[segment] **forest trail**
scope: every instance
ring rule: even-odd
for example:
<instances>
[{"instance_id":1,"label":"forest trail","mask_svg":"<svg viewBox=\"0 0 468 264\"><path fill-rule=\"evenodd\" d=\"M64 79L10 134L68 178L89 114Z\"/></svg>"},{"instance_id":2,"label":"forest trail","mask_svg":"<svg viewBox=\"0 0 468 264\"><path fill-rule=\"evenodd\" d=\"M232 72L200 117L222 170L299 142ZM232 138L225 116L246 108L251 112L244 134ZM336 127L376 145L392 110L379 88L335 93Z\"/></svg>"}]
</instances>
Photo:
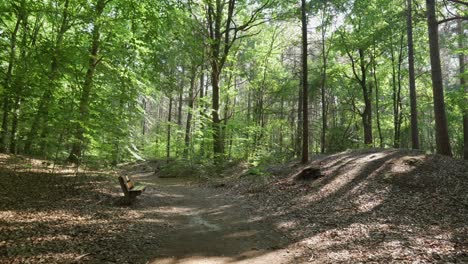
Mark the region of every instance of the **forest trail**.
<instances>
[{"instance_id":1,"label":"forest trail","mask_svg":"<svg viewBox=\"0 0 468 264\"><path fill-rule=\"evenodd\" d=\"M164 167L155 175L156 164L148 161L122 165L119 171L86 171L67 166L56 166L45 161L16 156L0 155L0 173L4 179L0 185L5 198L0 204L0 263L156 263L160 264L235 263L415 263L468 263L468 195L468 163L437 155L427 155L417 152L390 149L353 151L318 157L309 164L320 167L324 177L308 182L295 180L297 173L304 167L294 162L265 167L264 171L268 176L247 173L241 164L213 172L205 171L197 175L208 175L211 181L201 181L186 176L198 174L184 169L177 178L160 178L171 176ZM131 207L121 203L123 196L117 181L117 174L130 175L137 181L149 186Z\"/></svg>"},{"instance_id":2,"label":"forest trail","mask_svg":"<svg viewBox=\"0 0 468 264\"><path fill-rule=\"evenodd\" d=\"M166 228L159 230L158 239L159 245L153 257L148 263L162 264L229 263L291 263L294 258L293 253L286 249L289 240L278 232L273 224L267 221L265 217L256 213L254 208L242 197L225 194L222 189L207 188L189 184L186 180L168 179L157 178L153 173L139 174L134 178L149 185L148 191L139 197L138 206L145 213L145 221L163 221Z\"/></svg>"}]
</instances>

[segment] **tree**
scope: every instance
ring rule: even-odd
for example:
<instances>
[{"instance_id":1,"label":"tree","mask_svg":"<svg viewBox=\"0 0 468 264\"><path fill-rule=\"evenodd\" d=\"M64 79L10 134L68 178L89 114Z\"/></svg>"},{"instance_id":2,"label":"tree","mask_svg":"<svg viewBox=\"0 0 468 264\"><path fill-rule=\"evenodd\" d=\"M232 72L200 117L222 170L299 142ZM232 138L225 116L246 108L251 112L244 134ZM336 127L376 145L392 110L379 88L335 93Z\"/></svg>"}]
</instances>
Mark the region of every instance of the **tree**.
<instances>
[{"instance_id":1,"label":"tree","mask_svg":"<svg viewBox=\"0 0 468 264\"><path fill-rule=\"evenodd\" d=\"M97 0L94 10L93 23L93 28L91 34L91 47L89 53L88 66L82 88L81 96L79 104L79 117L75 126L75 137L70 154L67 160L72 163L79 163L81 159L83 146L85 139L85 133L89 115L89 108L91 92L92 91L95 72L96 68L100 61L98 57L100 45L101 16L108 1L102 0Z\"/></svg>"},{"instance_id":2,"label":"tree","mask_svg":"<svg viewBox=\"0 0 468 264\"><path fill-rule=\"evenodd\" d=\"M224 140L222 136L222 120L220 116L220 77L231 49L238 39L246 35L241 35L260 23L262 11L272 4L270 0L260 3L259 7L251 11L251 15L239 23L236 19L239 10L236 10L237 4L236 0L216 0L213 4L213 0L206 1L205 7L207 20L208 32L207 40L208 44L208 57L210 61L211 69L212 101L212 112L213 148L215 161L223 158L224 150Z\"/></svg>"},{"instance_id":3,"label":"tree","mask_svg":"<svg viewBox=\"0 0 468 264\"><path fill-rule=\"evenodd\" d=\"M25 153L31 154L33 142L36 140L37 133L41 127L42 129L41 137L43 141L47 137L47 133L49 120L49 108L52 103L54 90L57 88L57 81L59 77L59 62L62 55L62 47L65 34L70 27L69 6L69 0L65 0L62 11L60 25L56 34L52 54L51 53L50 69L48 76L49 85L45 87L38 104L37 111L34 116L24 149ZM45 142L41 142L41 153L44 154L45 146Z\"/></svg>"},{"instance_id":4,"label":"tree","mask_svg":"<svg viewBox=\"0 0 468 264\"><path fill-rule=\"evenodd\" d=\"M465 63L466 65L464 52L463 50L465 46L464 43L464 35L463 20L459 18L457 27L458 39L459 57L458 55L459 63L460 82L460 86L461 94L463 95L468 93L468 85L467 87L466 82ZM468 108L465 104L463 110L462 108L463 114L463 126L464 148L463 155L465 160L468 160Z\"/></svg>"},{"instance_id":5,"label":"tree","mask_svg":"<svg viewBox=\"0 0 468 264\"><path fill-rule=\"evenodd\" d=\"M10 97L12 93L12 80L13 70L15 66L16 61L17 39L17 35L25 15L25 9L26 1L22 0L19 6L15 6L14 12L16 16L16 21L14 25L14 28L11 33L10 41L9 46L9 54L7 70L3 81L3 85L4 89L2 111L3 109L2 123L0 137L0 152L4 153L7 151L8 143L7 139L8 135L8 128L11 99Z\"/></svg>"},{"instance_id":6,"label":"tree","mask_svg":"<svg viewBox=\"0 0 468 264\"><path fill-rule=\"evenodd\" d=\"M412 5L412 0L407 0L406 4L407 6L407 35L408 57L408 67L409 87L410 97L411 119L411 133L412 149L420 149L419 143L418 118L416 89L415 76L414 56L413 33Z\"/></svg>"},{"instance_id":7,"label":"tree","mask_svg":"<svg viewBox=\"0 0 468 264\"><path fill-rule=\"evenodd\" d=\"M444 93L443 86L441 65L440 58L439 41L438 24L436 16L436 0L426 0L428 33L429 37L430 60L431 62L431 73L433 93L433 98L436 134L436 143L437 153L448 156L452 156L446 116Z\"/></svg>"},{"instance_id":8,"label":"tree","mask_svg":"<svg viewBox=\"0 0 468 264\"><path fill-rule=\"evenodd\" d=\"M306 1L302 0L301 9L302 36L302 98L302 112L303 110L302 119L302 151L301 162L305 164L309 159L309 139L308 116L308 76L307 53L307 18Z\"/></svg>"}]
</instances>

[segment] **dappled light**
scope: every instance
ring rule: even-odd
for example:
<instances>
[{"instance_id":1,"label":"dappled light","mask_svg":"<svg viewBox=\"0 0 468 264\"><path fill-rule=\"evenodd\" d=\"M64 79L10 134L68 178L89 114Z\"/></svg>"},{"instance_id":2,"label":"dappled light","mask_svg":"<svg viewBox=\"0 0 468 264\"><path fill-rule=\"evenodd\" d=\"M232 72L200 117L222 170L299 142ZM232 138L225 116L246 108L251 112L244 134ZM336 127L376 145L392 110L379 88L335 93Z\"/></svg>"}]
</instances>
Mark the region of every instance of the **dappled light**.
<instances>
[{"instance_id":1,"label":"dappled light","mask_svg":"<svg viewBox=\"0 0 468 264\"><path fill-rule=\"evenodd\" d=\"M38 263L95 264L212 264L468 263L468 122L466 54L467 0L156 0L0 0L0 264Z\"/></svg>"},{"instance_id":2,"label":"dappled light","mask_svg":"<svg viewBox=\"0 0 468 264\"><path fill-rule=\"evenodd\" d=\"M95 171L83 172L69 176L60 169L50 171L41 169L42 162L15 159L16 165L5 155L1 161L9 163L1 169L11 183L22 181L22 188L28 188L30 194L20 195L8 188L5 198L10 203L2 203L0 210L1 231L7 239L2 242L4 257L1 261L11 258L41 262L83 261L100 262L104 261L123 262L130 260L140 263L227 263L277 263L398 262L424 261L431 262L453 262L466 260L467 234L466 217L468 213L461 190L468 190L466 178L467 164L438 156L430 156L397 150L368 150L339 153L335 155L318 157L306 165L280 165L266 182L243 176L225 178L224 182L197 182L189 178L161 178L140 166L126 166L115 172ZM134 175L135 181L147 183L147 190L130 206L124 204L114 174ZM297 172L308 166L319 166L324 176L310 181L295 181ZM119 254L128 249L130 244L135 253ZM26 166L32 167L30 172L22 170ZM99 185L111 181L106 187Z\"/></svg>"}]
</instances>

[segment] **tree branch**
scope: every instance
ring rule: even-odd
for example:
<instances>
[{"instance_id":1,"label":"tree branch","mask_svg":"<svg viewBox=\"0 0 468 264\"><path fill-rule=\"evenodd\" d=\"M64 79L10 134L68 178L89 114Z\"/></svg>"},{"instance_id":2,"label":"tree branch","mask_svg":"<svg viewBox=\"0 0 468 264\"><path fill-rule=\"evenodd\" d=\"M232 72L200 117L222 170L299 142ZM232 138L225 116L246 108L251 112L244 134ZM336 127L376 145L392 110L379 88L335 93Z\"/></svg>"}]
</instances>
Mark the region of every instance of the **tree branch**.
<instances>
[{"instance_id":1,"label":"tree branch","mask_svg":"<svg viewBox=\"0 0 468 264\"><path fill-rule=\"evenodd\" d=\"M456 3L468 6L468 2L464 2L459 0L446 0L453 3Z\"/></svg>"},{"instance_id":2,"label":"tree branch","mask_svg":"<svg viewBox=\"0 0 468 264\"><path fill-rule=\"evenodd\" d=\"M460 20L458 19L464 20L468 20L468 17L464 17L457 16L448 18L438 21L439 26L441 24L455 20Z\"/></svg>"}]
</instances>

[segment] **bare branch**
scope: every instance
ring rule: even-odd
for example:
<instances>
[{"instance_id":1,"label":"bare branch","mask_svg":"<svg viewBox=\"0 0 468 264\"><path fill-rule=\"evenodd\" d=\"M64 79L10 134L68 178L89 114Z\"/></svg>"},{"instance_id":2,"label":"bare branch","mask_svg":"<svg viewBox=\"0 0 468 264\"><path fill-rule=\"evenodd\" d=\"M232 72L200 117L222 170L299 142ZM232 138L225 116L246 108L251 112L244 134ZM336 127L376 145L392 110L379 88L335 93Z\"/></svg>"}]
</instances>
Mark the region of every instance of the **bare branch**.
<instances>
[{"instance_id":1,"label":"bare branch","mask_svg":"<svg viewBox=\"0 0 468 264\"><path fill-rule=\"evenodd\" d=\"M439 26L441 24L455 20L468 20L468 17L464 17L457 16L449 18L448 18L438 21Z\"/></svg>"},{"instance_id":2,"label":"bare branch","mask_svg":"<svg viewBox=\"0 0 468 264\"><path fill-rule=\"evenodd\" d=\"M468 2L466 2L458 0L446 0L453 3L455 3L460 4L468 6Z\"/></svg>"}]
</instances>

